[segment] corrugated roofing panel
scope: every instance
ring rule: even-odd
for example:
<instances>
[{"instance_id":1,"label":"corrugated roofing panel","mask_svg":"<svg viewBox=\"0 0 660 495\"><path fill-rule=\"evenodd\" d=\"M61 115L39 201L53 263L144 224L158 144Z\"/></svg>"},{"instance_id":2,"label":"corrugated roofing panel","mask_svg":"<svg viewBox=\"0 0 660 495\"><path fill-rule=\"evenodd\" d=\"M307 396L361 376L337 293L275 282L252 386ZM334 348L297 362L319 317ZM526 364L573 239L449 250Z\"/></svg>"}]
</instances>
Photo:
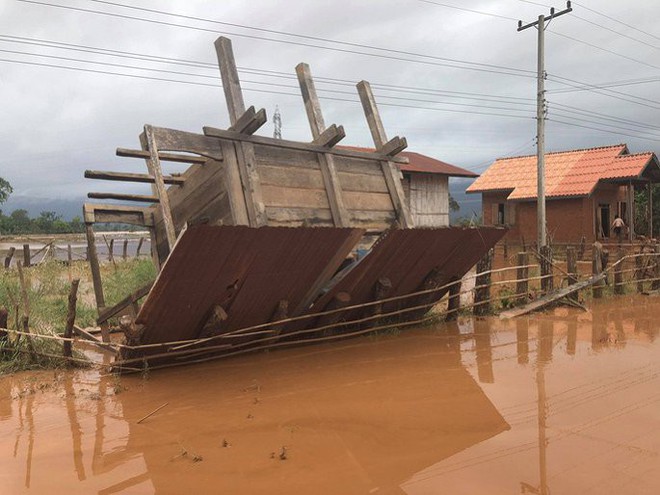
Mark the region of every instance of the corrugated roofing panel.
<instances>
[{"instance_id":1,"label":"corrugated roofing panel","mask_svg":"<svg viewBox=\"0 0 660 495\"><path fill-rule=\"evenodd\" d=\"M327 282L364 233L363 229L345 228L307 228L223 226L201 225L190 227L181 235L163 267L136 320L145 327L142 344L191 339L196 338L215 305L221 305L229 317L222 324L222 332L269 322L280 300L287 300L291 311L317 287Z\"/></svg>"},{"instance_id":2,"label":"corrugated roofing panel","mask_svg":"<svg viewBox=\"0 0 660 495\"><path fill-rule=\"evenodd\" d=\"M388 297L394 297L418 291L421 285L430 272L438 268L442 274L440 283L443 285L454 279L462 277L507 232L503 228L469 228L447 227L432 229L410 229L389 231L381 237L367 256L312 307L310 313L319 312L340 292L347 292L351 297L350 305L364 304L373 300L375 283L382 277L387 277L392 284L392 290ZM410 306L410 298L385 304L383 308L384 312ZM342 319L347 320L358 318L362 310L356 309L346 314ZM437 301L444 295L445 291L436 293Z\"/></svg>"}]
</instances>

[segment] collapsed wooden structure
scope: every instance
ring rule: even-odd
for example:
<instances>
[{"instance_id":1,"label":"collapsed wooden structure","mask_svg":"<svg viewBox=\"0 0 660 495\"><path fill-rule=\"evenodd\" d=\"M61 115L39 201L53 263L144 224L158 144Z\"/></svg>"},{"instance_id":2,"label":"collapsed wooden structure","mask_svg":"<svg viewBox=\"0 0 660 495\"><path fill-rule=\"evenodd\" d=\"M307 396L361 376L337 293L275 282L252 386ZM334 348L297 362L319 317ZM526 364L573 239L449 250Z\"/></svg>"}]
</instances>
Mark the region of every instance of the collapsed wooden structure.
<instances>
[{"instance_id":1,"label":"collapsed wooden structure","mask_svg":"<svg viewBox=\"0 0 660 495\"><path fill-rule=\"evenodd\" d=\"M253 135L267 121L265 109L245 108L230 40L221 36L215 43L231 125L228 130L206 127L198 134L146 125L140 139L141 149L117 149L117 155L145 159L147 174L86 171L87 178L151 184L152 195L89 193L89 198L142 202L149 206L85 203L84 215L95 293L104 340L108 340L107 320L128 312L134 319L126 330L133 345L218 335L248 326L405 294L442 285L461 276L504 235L503 229L415 229L405 200L397 154L407 146L405 138L397 137L388 140L369 83L362 81L356 86L375 145L374 152L334 146L346 135L342 126L325 125L309 66L299 63L296 70L313 138L311 142L291 141ZM110 309L106 307L92 225L107 222L133 224L149 229L153 256L160 273L154 285L141 289ZM339 271L366 233L382 235L366 258ZM183 174L166 175L161 163L174 162L191 164ZM140 310L138 300L146 295L146 301ZM431 297L438 300L444 293L434 293ZM406 301L412 307L421 301Z\"/></svg>"}]
</instances>

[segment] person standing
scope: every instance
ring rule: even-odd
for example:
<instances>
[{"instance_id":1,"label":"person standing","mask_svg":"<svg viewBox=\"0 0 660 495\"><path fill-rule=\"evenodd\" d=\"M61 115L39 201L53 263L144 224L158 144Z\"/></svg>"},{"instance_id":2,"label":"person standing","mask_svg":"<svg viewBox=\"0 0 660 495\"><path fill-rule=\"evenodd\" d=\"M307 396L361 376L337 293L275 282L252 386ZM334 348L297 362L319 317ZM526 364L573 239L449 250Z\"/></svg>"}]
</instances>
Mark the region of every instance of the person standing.
<instances>
[{"instance_id":1,"label":"person standing","mask_svg":"<svg viewBox=\"0 0 660 495\"><path fill-rule=\"evenodd\" d=\"M614 234L617 238L619 244L621 244L623 237L624 230L626 226L624 221L618 216L620 215L615 215L615 218L612 224L612 229Z\"/></svg>"}]
</instances>

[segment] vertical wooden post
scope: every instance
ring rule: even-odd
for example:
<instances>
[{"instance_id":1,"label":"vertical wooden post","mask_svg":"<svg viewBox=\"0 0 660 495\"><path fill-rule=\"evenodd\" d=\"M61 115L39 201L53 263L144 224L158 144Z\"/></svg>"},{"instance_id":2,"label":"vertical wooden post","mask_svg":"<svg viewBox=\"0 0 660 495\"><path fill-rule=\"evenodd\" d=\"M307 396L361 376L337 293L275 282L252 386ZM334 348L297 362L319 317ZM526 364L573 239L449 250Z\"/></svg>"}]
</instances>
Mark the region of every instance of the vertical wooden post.
<instances>
[{"instance_id":1,"label":"vertical wooden post","mask_svg":"<svg viewBox=\"0 0 660 495\"><path fill-rule=\"evenodd\" d=\"M584 235L583 235L581 239L580 244L578 255L578 258L581 262L584 258L584 256L586 248L586 239Z\"/></svg>"},{"instance_id":2,"label":"vertical wooden post","mask_svg":"<svg viewBox=\"0 0 660 495\"><path fill-rule=\"evenodd\" d=\"M114 238L111 238L109 242L108 249L108 259L110 262L114 262Z\"/></svg>"},{"instance_id":3,"label":"vertical wooden post","mask_svg":"<svg viewBox=\"0 0 660 495\"><path fill-rule=\"evenodd\" d=\"M13 247L10 247L4 261L4 265L5 269L9 269L11 264L11 262L16 250L16 248L12 246Z\"/></svg>"},{"instance_id":4,"label":"vertical wooden post","mask_svg":"<svg viewBox=\"0 0 660 495\"><path fill-rule=\"evenodd\" d=\"M644 277L643 262L644 258L640 255L644 252L641 248L639 255L635 257L635 275L637 280L636 289L638 293L642 293L644 290L644 283L643 281Z\"/></svg>"},{"instance_id":5,"label":"vertical wooden post","mask_svg":"<svg viewBox=\"0 0 660 495\"><path fill-rule=\"evenodd\" d=\"M529 269L527 265L529 264L529 254L526 252L521 252L517 254L517 264L518 266L516 275L517 279L516 286L516 298L520 304L527 302L528 290L528 281Z\"/></svg>"},{"instance_id":6,"label":"vertical wooden post","mask_svg":"<svg viewBox=\"0 0 660 495\"><path fill-rule=\"evenodd\" d=\"M23 244L23 266L26 267L30 267L31 265L31 257L30 248L29 244Z\"/></svg>"},{"instance_id":7,"label":"vertical wooden post","mask_svg":"<svg viewBox=\"0 0 660 495\"><path fill-rule=\"evenodd\" d=\"M397 220L402 228L411 228L414 224L410 212L406 203L403 188L400 177L400 171L393 162L383 161L381 166L387 185L394 208L397 214ZM381 149L388 141L370 85L367 81L362 81L356 85L362 105L376 149Z\"/></svg>"},{"instance_id":8,"label":"vertical wooden post","mask_svg":"<svg viewBox=\"0 0 660 495\"><path fill-rule=\"evenodd\" d=\"M617 262L615 267L614 278L614 293L618 295L624 294L623 276L622 271L623 261L620 261L623 259L624 255L623 249L620 246L617 252Z\"/></svg>"},{"instance_id":9,"label":"vertical wooden post","mask_svg":"<svg viewBox=\"0 0 660 495\"><path fill-rule=\"evenodd\" d=\"M577 257L576 249L572 246L568 246L566 250L568 279L567 281L569 286L574 284L578 282ZM569 294L568 298L576 302L577 302L578 298L578 293L576 292L571 293L573 294Z\"/></svg>"},{"instance_id":10,"label":"vertical wooden post","mask_svg":"<svg viewBox=\"0 0 660 495\"><path fill-rule=\"evenodd\" d=\"M345 206L340 182L332 154L318 154L318 158L334 224L338 227L346 227L350 225L350 216ZM295 67L304 102L306 111L312 134L314 140L319 139L326 129L309 64L301 63Z\"/></svg>"},{"instance_id":11,"label":"vertical wooden post","mask_svg":"<svg viewBox=\"0 0 660 495\"><path fill-rule=\"evenodd\" d=\"M389 278L385 277L381 277L375 283L373 291L373 301L380 301L388 297L392 289L392 284ZM382 314L382 302L377 302L379 303L367 307L365 311L365 316L374 316ZM377 326L380 321L380 318L375 318L365 323L366 328Z\"/></svg>"},{"instance_id":12,"label":"vertical wooden post","mask_svg":"<svg viewBox=\"0 0 660 495\"><path fill-rule=\"evenodd\" d=\"M21 290L21 296L23 308L23 315L21 319L21 330L26 333L30 334L29 324L30 310L29 298L27 288L27 284L25 280L23 268L20 260L17 265ZM32 339L30 335L26 335L27 339L28 347L32 357L34 358L34 349Z\"/></svg>"},{"instance_id":13,"label":"vertical wooden post","mask_svg":"<svg viewBox=\"0 0 660 495\"><path fill-rule=\"evenodd\" d=\"M480 316L486 315L491 311L490 296L491 273L493 256L493 249L491 248L481 260L477 264L476 270L478 275L477 275L475 283L474 314Z\"/></svg>"},{"instance_id":14,"label":"vertical wooden post","mask_svg":"<svg viewBox=\"0 0 660 495\"><path fill-rule=\"evenodd\" d=\"M67 262L69 266L71 266L73 259L72 247L71 244L68 244L67 247Z\"/></svg>"},{"instance_id":15,"label":"vertical wooden post","mask_svg":"<svg viewBox=\"0 0 660 495\"><path fill-rule=\"evenodd\" d=\"M351 298L350 294L346 292L338 292L330 302L323 308L323 312L330 311L348 306L350 304ZM344 319L346 313L338 311L330 314L319 316L313 326L316 327L323 327L335 324ZM334 329L329 328L322 331L324 335L329 335Z\"/></svg>"},{"instance_id":16,"label":"vertical wooden post","mask_svg":"<svg viewBox=\"0 0 660 495\"><path fill-rule=\"evenodd\" d=\"M647 215L648 215L647 219L648 223L648 236L651 240L653 237L653 195L652 197L653 191L652 183L649 179L648 186L648 210Z\"/></svg>"},{"instance_id":17,"label":"vertical wooden post","mask_svg":"<svg viewBox=\"0 0 660 495\"><path fill-rule=\"evenodd\" d=\"M140 237L140 238L137 245L135 258L139 258L141 249L144 241L144 237Z\"/></svg>"},{"instance_id":18,"label":"vertical wooden post","mask_svg":"<svg viewBox=\"0 0 660 495\"><path fill-rule=\"evenodd\" d=\"M122 258L125 262L127 260L128 254L128 239L124 239L123 243Z\"/></svg>"},{"instance_id":19,"label":"vertical wooden post","mask_svg":"<svg viewBox=\"0 0 660 495\"><path fill-rule=\"evenodd\" d=\"M540 269L542 278L541 281L541 288L544 293L552 292L554 286L553 279L552 249L552 248L549 244L545 246L541 246L540 251L541 258L540 261Z\"/></svg>"},{"instance_id":20,"label":"vertical wooden post","mask_svg":"<svg viewBox=\"0 0 660 495\"><path fill-rule=\"evenodd\" d=\"M602 271L602 244L597 242L593 244L592 257L592 275L595 276L599 275ZM593 298L601 298L603 291L603 281L600 281L592 286L592 292Z\"/></svg>"},{"instance_id":21,"label":"vertical wooden post","mask_svg":"<svg viewBox=\"0 0 660 495\"><path fill-rule=\"evenodd\" d=\"M72 282L68 298L68 308L67 319L64 333L64 337L71 340L73 333L73 327L75 322L77 298L77 293L80 280L75 278ZM72 357L72 341L65 341L63 345L63 355L66 357Z\"/></svg>"},{"instance_id":22,"label":"vertical wooden post","mask_svg":"<svg viewBox=\"0 0 660 495\"><path fill-rule=\"evenodd\" d=\"M98 256L92 224L86 224L86 228L87 250L89 259L96 302L98 312L102 311L105 307L105 301L104 296ZM110 338L109 329L106 322L101 327L103 342L109 342Z\"/></svg>"},{"instance_id":23,"label":"vertical wooden post","mask_svg":"<svg viewBox=\"0 0 660 495\"><path fill-rule=\"evenodd\" d=\"M8 329L8 318L9 314L7 309L3 306L0 306L0 344L6 341L8 335L6 331L1 329Z\"/></svg>"},{"instance_id":24,"label":"vertical wooden post","mask_svg":"<svg viewBox=\"0 0 660 495\"><path fill-rule=\"evenodd\" d=\"M256 169L256 161L253 143L242 142L236 144L236 150L237 162L249 223L253 227L259 227L267 224L267 218L263 201L259 176ZM240 82L230 39L225 37L219 37L215 42L216 51L223 87L231 124L235 125L245 112L245 106L241 89Z\"/></svg>"},{"instance_id":25,"label":"vertical wooden post","mask_svg":"<svg viewBox=\"0 0 660 495\"><path fill-rule=\"evenodd\" d=\"M653 275L653 280L651 284L651 289L656 290L660 289L660 244L656 241L653 246L653 250L655 254L653 257L654 266Z\"/></svg>"},{"instance_id":26,"label":"vertical wooden post","mask_svg":"<svg viewBox=\"0 0 660 495\"><path fill-rule=\"evenodd\" d=\"M628 197L628 218L623 220L627 220L628 230L628 240L632 243L635 237L635 211L634 190L634 186L632 185L632 181L630 181L627 189Z\"/></svg>"},{"instance_id":27,"label":"vertical wooden post","mask_svg":"<svg viewBox=\"0 0 660 495\"><path fill-rule=\"evenodd\" d=\"M445 320L450 321L457 319L458 313L460 309L460 304L461 280L460 279L456 280L452 280L452 284L449 289L448 303L448 307L447 314Z\"/></svg>"},{"instance_id":28,"label":"vertical wooden post","mask_svg":"<svg viewBox=\"0 0 660 495\"><path fill-rule=\"evenodd\" d=\"M171 251L176 241L176 232L170 206L169 198L164 181L160 160L158 152L158 148L153 127L149 125L144 125L144 137L150 156L148 163L149 170L154 179L154 185L159 200L158 204L161 210L168 246L168 251Z\"/></svg>"}]
</instances>

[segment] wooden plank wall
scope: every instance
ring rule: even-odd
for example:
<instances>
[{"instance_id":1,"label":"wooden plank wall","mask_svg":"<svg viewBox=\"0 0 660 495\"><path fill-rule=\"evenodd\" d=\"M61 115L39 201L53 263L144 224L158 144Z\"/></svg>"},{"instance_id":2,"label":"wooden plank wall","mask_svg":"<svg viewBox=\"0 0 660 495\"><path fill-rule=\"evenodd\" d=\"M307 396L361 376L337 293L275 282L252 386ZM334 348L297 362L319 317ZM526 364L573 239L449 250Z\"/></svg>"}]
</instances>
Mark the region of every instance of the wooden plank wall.
<instances>
[{"instance_id":1,"label":"wooden plank wall","mask_svg":"<svg viewBox=\"0 0 660 495\"><path fill-rule=\"evenodd\" d=\"M436 174L432 174L413 173L406 176L404 183L404 189L414 223L418 227L440 227L449 225L448 197L449 193L448 188L448 177Z\"/></svg>"},{"instance_id":2,"label":"wooden plank wall","mask_svg":"<svg viewBox=\"0 0 660 495\"><path fill-rule=\"evenodd\" d=\"M265 206L269 225L274 226L282 225L291 226L309 225L332 226L333 221L317 153L259 145L255 145L255 152ZM379 162L372 160L335 156L334 161L338 174L345 205L349 214L351 226L377 230L383 230L391 226L395 219L394 209Z\"/></svg>"}]
</instances>

